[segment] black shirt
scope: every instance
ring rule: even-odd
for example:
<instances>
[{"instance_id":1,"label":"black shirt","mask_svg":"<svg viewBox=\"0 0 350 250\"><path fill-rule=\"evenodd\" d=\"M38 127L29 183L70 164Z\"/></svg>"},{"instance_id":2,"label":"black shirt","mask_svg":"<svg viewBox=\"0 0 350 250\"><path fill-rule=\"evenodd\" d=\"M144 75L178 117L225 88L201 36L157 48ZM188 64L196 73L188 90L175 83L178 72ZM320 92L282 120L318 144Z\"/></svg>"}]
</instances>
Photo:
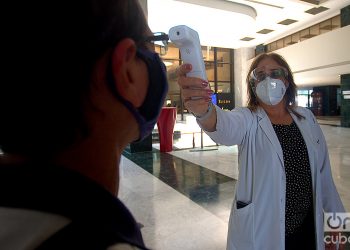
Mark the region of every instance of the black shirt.
<instances>
[{"instance_id":1,"label":"black shirt","mask_svg":"<svg viewBox=\"0 0 350 250\"><path fill-rule=\"evenodd\" d=\"M316 249L315 231L314 222L312 180L307 148L304 140L294 120L290 125L280 125L272 124L281 145L283 153L284 163L286 178L286 197L285 220L285 249L288 250L307 250L311 250Z\"/></svg>"},{"instance_id":2,"label":"black shirt","mask_svg":"<svg viewBox=\"0 0 350 250\"><path fill-rule=\"evenodd\" d=\"M105 249L109 246L119 243L125 243L146 250L139 227L132 215L119 199L115 197L101 186L80 174L67 169L49 164L31 164L15 165L0 165L0 207L19 208L42 211L60 215L70 219L71 222L48 239L37 249Z\"/></svg>"}]
</instances>

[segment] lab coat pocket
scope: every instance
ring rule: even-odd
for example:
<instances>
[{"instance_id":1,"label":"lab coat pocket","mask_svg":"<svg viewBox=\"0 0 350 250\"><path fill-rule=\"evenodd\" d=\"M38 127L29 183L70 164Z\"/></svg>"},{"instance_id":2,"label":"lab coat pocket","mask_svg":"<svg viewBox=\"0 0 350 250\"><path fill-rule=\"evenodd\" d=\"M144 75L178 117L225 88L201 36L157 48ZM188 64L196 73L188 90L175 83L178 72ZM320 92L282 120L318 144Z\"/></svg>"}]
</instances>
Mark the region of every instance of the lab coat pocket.
<instances>
[{"instance_id":1,"label":"lab coat pocket","mask_svg":"<svg viewBox=\"0 0 350 250\"><path fill-rule=\"evenodd\" d=\"M254 225L254 204L250 203L243 207L238 209L236 202L235 202L233 211L230 218L230 227L228 237L228 249L253 249L253 245L254 241L253 239Z\"/></svg>"}]
</instances>

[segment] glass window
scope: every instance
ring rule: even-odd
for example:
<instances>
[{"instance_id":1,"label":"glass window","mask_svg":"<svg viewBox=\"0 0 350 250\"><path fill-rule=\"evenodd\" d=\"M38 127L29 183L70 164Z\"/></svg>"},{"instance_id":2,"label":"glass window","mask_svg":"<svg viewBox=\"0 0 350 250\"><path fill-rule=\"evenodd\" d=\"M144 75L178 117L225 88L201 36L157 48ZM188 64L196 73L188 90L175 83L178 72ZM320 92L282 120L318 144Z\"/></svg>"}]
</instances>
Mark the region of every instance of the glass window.
<instances>
[{"instance_id":1,"label":"glass window","mask_svg":"<svg viewBox=\"0 0 350 250\"><path fill-rule=\"evenodd\" d=\"M303 41L309 38L310 38L310 31L308 27L307 29L305 29L301 31L300 32L300 40Z\"/></svg>"},{"instance_id":2,"label":"glass window","mask_svg":"<svg viewBox=\"0 0 350 250\"><path fill-rule=\"evenodd\" d=\"M308 107L308 95L298 95L297 98L297 105L303 107Z\"/></svg>"},{"instance_id":3,"label":"glass window","mask_svg":"<svg viewBox=\"0 0 350 250\"><path fill-rule=\"evenodd\" d=\"M166 99L167 99L166 104L165 102L165 106L170 107L177 107L178 109L182 106L181 105L180 93L169 92Z\"/></svg>"},{"instance_id":4,"label":"glass window","mask_svg":"<svg viewBox=\"0 0 350 250\"><path fill-rule=\"evenodd\" d=\"M297 90L296 102L298 106L305 107L310 107L311 105L311 96L310 98L311 92L314 90L310 89L306 89L302 90Z\"/></svg>"},{"instance_id":5,"label":"glass window","mask_svg":"<svg viewBox=\"0 0 350 250\"><path fill-rule=\"evenodd\" d=\"M230 63L231 61L230 55L230 51L229 49L221 48L217 48L217 61L221 63Z\"/></svg>"},{"instance_id":6,"label":"glass window","mask_svg":"<svg viewBox=\"0 0 350 250\"><path fill-rule=\"evenodd\" d=\"M292 43L292 36L288 36L284 38L284 42L285 46L291 45Z\"/></svg>"},{"instance_id":7,"label":"glass window","mask_svg":"<svg viewBox=\"0 0 350 250\"><path fill-rule=\"evenodd\" d=\"M230 64L228 64L218 63L217 66L217 80L220 81L230 81Z\"/></svg>"},{"instance_id":8,"label":"glass window","mask_svg":"<svg viewBox=\"0 0 350 250\"><path fill-rule=\"evenodd\" d=\"M331 21L332 21L332 25L333 29L335 29L340 28L341 24L341 20L340 15L336 15L338 16L333 17Z\"/></svg>"},{"instance_id":9,"label":"glass window","mask_svg":"<svg viewBox=\"0 0 350 250\"><path fill-rule=\"evenodd\" d=\"M204 146L216 145L205 133L201 142L201 138L200 128L192 115L187 116L188 111L183 104L180 87L177 82L178 80L176 70L182 62L180 59L180 54L179 49L175 47L172 43L168 43L168 49L165 54L161 54L161 57L167 68L167 74L169 85L169 89L164 106L170 106L177 107L178 114L177 121L179 121L180 116L182 122L176 122L174 130L182 135L173 143L178 148L187 148L198 147L202 142ZM231 83L231 49L206 46L202 46L202 53L205 64L206 71L211 91L221 93L212 95L213 101L217 100L220 101L220 107L224 109L232 109L234 101L231 86L234 83ZM189 122L187 121L193 122L194 126L183 126L183 121ZM156 47L156 51L160 54L161 47ZM217 62L213 61L217 57Z\"/></svg>"},{"instance_id":10,"label":"glass window","mask_svg":"<svg viewBox=\"0 0 350 250\"><path fill-rule=\"evenodd\" d=\"M331 19L329 19L320 23L320 30L321 34L328 32L332 29Z\"/></svg>"},{"instance_id":11,"label":"glass window","mask_svg":"<svg viewBox=\"0 0 350 250\"><path fill-rule=\"evenodd\" d=\"M209 46L202 46L202 53L204 61L214 61L214 48Z\"/></svg>"},{"instance_id":12,"label":"glass window","mask_svg":"<svg viewBox=\"0 0 350 250\"><path fill-rule=\"evenodd\" d=\"M299 95L306 95L304 94L308 95L309 94L309 90L298 90L297 93Z\"/></svg>"},{"instance_id":13,"label":"glass window","mask_svg":"<svg viewBox=\"0 0 350 250\"><path fill-rule=\"evenodd\" d=\"M300 39L299 36L301 35L298 33L296 33L292 35L292 43L298 43Z\"/></svg>"},{"instance_id":14,"label":"glass window","mask_svg":"<svg viewBox=\"0 0 350 250\"><path fill-rule=\"evenodd\" d=\"M284 47L284 43L283 39L281 39L277 41L277 49L283 48Z\"/></svg>"},{"instance_id":15,"label":"glass window","mask_svg":"<svg viewBox=\"0 0 350 250\"><path fill-rule=\"evenodd\" d=\"M177 60L163 59L163 63L164 63L167 69L167 73L168 81L177 81L177 77L176 70L179 66L179 61Z\"/></svg>"},{"instance_id":16,"label":"glass window","mask_svg":"<svg viewBox=\"0 0 350 250\"><path fill-rule=\"evenodd\" d=\"M209 81L210 88L214 93L215 91L215 82L213 81Z\"/></svg>"},{"instance_id":17,"label":"glass window","mask_svg":"<svg viewBox=\"0 0 350 250\"><path fill-rule=\"evenodd\" d=\"M231 93L231 86L230 82L218 82L217 87L218 90L217 93Z\"/></svg>"},{"instance_id":18,"label":"glass window","mask_svg":"<svg viewBox=\"0 0 350 250\"><path fill-rule=\"evenodd\" d=\"M218 92L228 94L232 93L231 84L231 50L227 48L219 48L207 46L202 46L202 52L206 70L207 77L211 88L214 92ZM176 70L182 62L180 59L179 49L173 45L175 44L170 43L166 54L161 56L161 57L167 68L167 75L169 83L169 91L167 99L168 101L168 105L173 105L175 102L178 106L178 96L180 96L180 89L177 82L178 78L176 72ZM157 52L159 52L160 48L156 48ZM217 61L213 62L216 57Z\"/></svg>"},{"instance_id":19,"label":"glass window","mask_svg":"<svg viewBox=\"0 0 350 250\"><path fill-rule=\"evenodd\" d=\"M310 36L316 36L320 34L320 31L319 24L317 24L311 27L310 28Z\"/></svg>"},{"instance_id":20,"label":"glass window","mask_svg":"<svg viewBox=\"0 0 350 250\"><path fill-rule=\"evenodd\" d=\"M165 54L161 54L162 55L161 57L165 59L177 59L178 61L179 57L179 49L172 44L169 44L168 47L167 52ZM160 46L156 46L156 52L160 54L160 50Z\"/></svg>"},{"instance_id":21,"label":"glass window","mask_svg":"<svg viewBox=\"0 0 350 250\"><path fill-rule=\"evenodd\" d=\"M267 47L267 52L268 52L272 51L271 46L271 44L268 44Z\"/></svg>"},{"instance_id":22,"label":"glass window","mask_svg":"<svg viewBox=\"0 0 350 250\"><path fill-rule=\"evenodd\" d=\"M296 33L291 35L291 42L289 37L286 37L281 39L277 41L272 42L269 44L267 44L267 51L270 52L288 45L300 42L310 38L327 32L341 27L341 19L340 15L338 15L331 18L312 26L302 30ZM281 44L283 40L284 44Z\"/></svg>"},{"instance_id":23,"label":"glass window","mask_svg":"<svg viewBox=\"0 0 350 250\"><path fill-rule=\"evenodd\" d=\"M277 42L272 42L271 45L271 51L273 51L277 49Z\"/></svg>"},{"instance_id":24,"label":"glass window","mask_svg":"<svg viewBox=\"0 0 350 250\"><path fill-rule=\"evenodd\" d=\"M214 76L214 62L205 62L205 66L207 75L208 81L215 81Z\"/></svg>"}]
</instances>

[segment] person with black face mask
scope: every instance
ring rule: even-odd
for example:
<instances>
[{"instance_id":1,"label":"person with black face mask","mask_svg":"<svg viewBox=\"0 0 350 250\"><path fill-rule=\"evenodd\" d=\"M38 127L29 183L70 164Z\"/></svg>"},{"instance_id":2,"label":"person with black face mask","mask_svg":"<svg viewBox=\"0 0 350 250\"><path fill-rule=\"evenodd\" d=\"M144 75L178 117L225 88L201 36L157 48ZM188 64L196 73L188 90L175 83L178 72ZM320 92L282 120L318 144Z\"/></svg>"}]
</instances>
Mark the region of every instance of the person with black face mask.
<instances>
[{"instance_id":1,"label":"person with black face mask","mask_svg":"<svg viewBox=\"0 0 350 250\"><path fill-rule=\"evenodd\" d=\"M288 250L301 249L305 250L322 249L336 249L336 243L339 238L338 234L333 235L332 242L324 240L324 234L323 213L341 213L345 212L343 205L333 181L326 141L314 115L308 109L296 106L295 98L296 94L296 86L289 66L283 57L275 53L258 55L253 61L247 75L248 102L247 107L238 107L230 111L225 111L212 104L206 87L208 83L202 79L186 77L186 73L190 72L191 65L182 65L179 70L179 84L182 89L182 93L186 108L197 117L197 122L215 142L226 145L238 145L239 175L230 217L227 244L227 250Z\"/></svg>"},{"instance_id":2,"label":"person with black face mask","mask_svg":"<svg viewBox=\"0 0 350 250\"><path fill-rule=\"evenodd\" d=\"M0 101L2 109L0 135L0 249L146 249L139 227L132 215L117 197L119 181L119 163L123 149L131 142L141 140L151 133L163 105L168 88L165 67L154 50L152 42L158 39L150 30L137 0L95 0L73 1L63 1L37 2L19 1L4 3L3 10L15 17L16 21L4 31L5 50L2 57L6 60L5 76L9 80L2 84Z\"/></svg>"}]
</instances>

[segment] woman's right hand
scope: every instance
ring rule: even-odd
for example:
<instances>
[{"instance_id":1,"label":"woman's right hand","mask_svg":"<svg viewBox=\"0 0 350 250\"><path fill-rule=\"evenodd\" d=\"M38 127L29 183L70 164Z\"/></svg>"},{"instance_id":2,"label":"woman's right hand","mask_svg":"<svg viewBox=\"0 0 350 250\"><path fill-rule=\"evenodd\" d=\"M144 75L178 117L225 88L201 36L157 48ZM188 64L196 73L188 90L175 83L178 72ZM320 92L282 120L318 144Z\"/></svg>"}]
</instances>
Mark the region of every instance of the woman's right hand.
<instances>
[{"instance_id":1,"label":"woman's right hand","mask_svg":"<svg viewBox=\"0 0 350 250\"><path fill-rule=\"evenodd\" d=\"M206 113L208 109L209 102L211 102L211 97L213 93L209 86L209 84L206 80L198 78L192 77L186 77L186 74L192 70L192 66L189 64L184 64L179 67L177 71L178 77L178 83L181 89L182 97L184 104L188 111L193 112L196 116L200 116Z\"/></svg>"},{"instance_id":2,"label":"woman's right hand","mask_svg":"<svg viewBox=\"0 0 350 250\"><path fill-rule=\"evenodd\" d=\"M216 124L217 118L216 114L216 110L213 106L209 111L209 105L213 92L210 88L209 84L206 80L198 78L192 77L188 77L185 75L192 70L192 66L189 64L183 64L178 68L177 73L179 77L178 79L178 83L182 91L182 98L184 101L184 106L197 117L203 117L196 120L200 122L201 126L205 131L212 132L216 130Z\"/></svg>"}]
</instances>

